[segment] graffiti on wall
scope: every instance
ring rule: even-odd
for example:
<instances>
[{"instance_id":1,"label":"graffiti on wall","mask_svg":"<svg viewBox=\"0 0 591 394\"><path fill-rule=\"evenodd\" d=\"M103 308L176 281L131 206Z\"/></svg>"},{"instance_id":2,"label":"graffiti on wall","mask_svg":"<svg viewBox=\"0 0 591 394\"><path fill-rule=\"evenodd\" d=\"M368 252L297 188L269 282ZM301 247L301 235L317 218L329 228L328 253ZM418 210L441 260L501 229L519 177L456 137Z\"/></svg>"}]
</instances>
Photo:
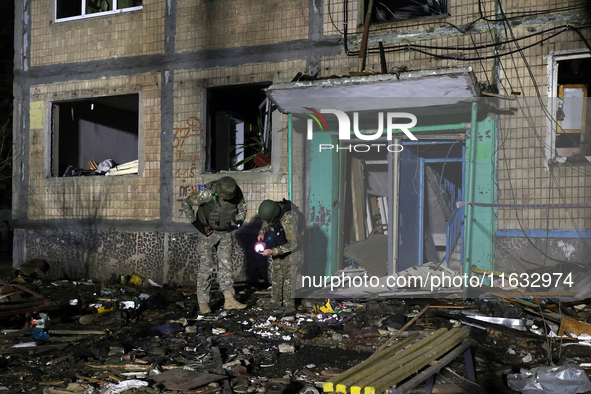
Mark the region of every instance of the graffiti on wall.
<instances>
[{"instance_id":1,"label":"graffiti on wall","mask_svg":"<svg viewBox=\"0 0 591 394\"><path fill-rule=\"evenodd\" d=\"M197 148L196 137L200 135L202 125L200 119L195 116L189 116L182 125L184 127L177 127L173 128L175 138L173 144L174 156L173 160L177 162L174 174L175 178L188 179L193 179L199 174L198 167L195 163L200 161L200 154L195 152ZM199 186L187 185L185 186L179 186L179 190L176 201L182 201L185 197L197 191ZM179 219L183 219L184 215L181 209L179 209Z\"/></svg>"},{"instance_id":2,"label":"graffiti on wall","mask_svg":"<svg viewBox=\"0 0 591 394\"><path fill-rule=\"evenodd\" d=\"M188 179L195 178L197 171L197 166L191 165L200 160L200 157L198 153L191 152L187 153L185 144L196 146L196 144L190 140L200 135L201 127L201 123L200 118L193 116L187 118L184 124L184 127L179 127L173 128L175 138L173 142L174 156L174 160L179 163L175 172L175 177ZM188 165L180 164L182 163L189 163Z\"/></svg>"},{"instance_id":3,"label":"graffiti on wall","mask_svg":"<svg viewBox=\"0 0 591 394\"><path fill-rule=\"evenodd\" d=\"M173 128L174 133L175 137L173 144L173 149L182 148L188 138L198 136L201 129L201 122L199 118L193 116L186 119L186 123L187 127L181 127Z\"/></svg>"}]
</instances>

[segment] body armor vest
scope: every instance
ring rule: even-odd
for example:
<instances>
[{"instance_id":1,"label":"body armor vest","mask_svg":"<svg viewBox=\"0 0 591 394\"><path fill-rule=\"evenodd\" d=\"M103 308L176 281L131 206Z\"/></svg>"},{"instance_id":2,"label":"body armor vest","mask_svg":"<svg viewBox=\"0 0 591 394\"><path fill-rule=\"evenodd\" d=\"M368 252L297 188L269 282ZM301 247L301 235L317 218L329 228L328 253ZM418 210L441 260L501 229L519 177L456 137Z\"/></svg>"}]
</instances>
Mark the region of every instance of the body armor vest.
<instances>
[{"instance_id":1,"label":"body armor vest","mask_svg":"<svg viewBox=\"0 0 591 394\"><path fill-rule=\"evenodd\" d=\"M282 205L281 212L279 216L273 224L271 224L266 236L265 239L271 241L274 247L283 245L287 243L287 239L285 235L285 230L281 224L281 220L285 213L291 211L291 202L284 199L281 203ZM269 247L269 245L266 246Z\"/></svg>"},{"instance_id":2,"label":"body armor vest","mask_svg":"<svg viewBox=\"0 0 591 394\"><path fill-rule=\"evenodd\" d=\"M238 209L237 204L224 200L220 200L218 196L208 202L200 206L197 213L197 217L200 222L208 226L213 230L224 231L229 229L233 220L235 220Z\"/></svg>"}]
</instances>

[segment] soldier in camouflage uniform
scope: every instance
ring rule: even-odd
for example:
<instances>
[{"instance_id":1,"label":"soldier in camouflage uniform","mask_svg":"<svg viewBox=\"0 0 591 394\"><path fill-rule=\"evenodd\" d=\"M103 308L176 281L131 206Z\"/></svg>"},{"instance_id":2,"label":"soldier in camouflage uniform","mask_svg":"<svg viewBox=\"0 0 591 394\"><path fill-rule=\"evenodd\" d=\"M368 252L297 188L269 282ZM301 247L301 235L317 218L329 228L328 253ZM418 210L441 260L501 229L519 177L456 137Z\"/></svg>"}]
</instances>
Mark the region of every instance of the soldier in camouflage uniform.
<instances>
[{"instance_id":1,"label":"soldier in camouflage uniform","mask_svg":"<svg viewBox=\"0 0 591 394\"><path fill-rule=\"evenodd\" d=\"M236 301L233 285L233 274L231 258L232 248L232 237L231 232L242 225L247 213L247 206L241 190L237 185L234 179L230 177L224 177L216 181L207 183L204 188L184 199L181 204L185 216L199 231L199 238L197 249L200 258L197 282L197 296L201 315L212 312L209 306L212 275L215 266L212 254L217 246L218 266L217 274L220 287L225 299L224 309L244 309L246 305ZM193 208L196 204L199 208L196 215Z\"/></svg>"},{"instance_id":2,"label":"soldier in camouflage uniform","mask_svg":"<svg viewBox=\"0 0 591 394\"><path fill-rule=\"evenodd\" d=\"M258 241L263 241L267 244L267 249L260 253L264 256L272 256L271 293L271 300L269 304L265 305L265 309L278 309L282 307L287 311L294 310L294 300L291 293L291 253L297 248L297 216L291 208L291 202L285 199L280 202L269 200L263 201L259 207L259 216L264 221L259 232Z\"/></svg>"}]
</instances>

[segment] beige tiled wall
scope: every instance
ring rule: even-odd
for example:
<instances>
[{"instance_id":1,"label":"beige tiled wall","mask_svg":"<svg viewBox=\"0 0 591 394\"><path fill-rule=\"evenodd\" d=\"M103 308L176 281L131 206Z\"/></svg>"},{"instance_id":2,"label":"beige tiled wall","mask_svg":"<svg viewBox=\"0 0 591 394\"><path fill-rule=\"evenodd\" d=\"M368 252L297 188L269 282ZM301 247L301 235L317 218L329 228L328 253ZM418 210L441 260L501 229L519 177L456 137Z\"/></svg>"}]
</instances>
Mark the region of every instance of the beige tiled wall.
<instances>
[{"instance_id":1,"label":"beige tiled wall","mask_svg":"<svg viewBox=\"0 0 591 394\"><path fill-rule=\"evenodd\" d=\"M308 37L308 0L277 1L267 0L258 1L246 0L223 1L199 0L179 0L177 4L177 28L176 47L179 52L204 49L214 49L271 44L293 40L304 39Z\"/></svg>"},{"instance_id":2,"label":"beige tiled wall","mask_svg":"<svg viewBox=\"0 0 591 394\"><path fill-rule=\"evenodd\" d=\"M160 73L135 76L31 86L30 92L31 101L30 162L29 199L29 219L35 220L46 219L89 218L150 220L159 219L160 182ZM143 171L138 175L79 177L66 178L60 177L46 178L47 159L46 152L51 146L49 134L51 128L49 113L51 102L92 97L126 94L139 93L140 101L140 135L139 158Z\"/></svg>"},{"instance_id":3,"label":"beige tiled wall","mask_svg":"<svg viewBox=\"0 0 591 394\"><path fill-rule=\"evenodd\" d=\"M64 22L56 22L52 20L51 6L54 2L50 0L33 0L31 14L31 66L37 66L64 63L84 62L96 60L163 53L164 49L164 18L165 0L143 0L143 9L139 10L99 16Z\"/></svg>"},{"instance_id":4,"label":"beige tiled wall","mask_svg":"<svg viewBox=\"0 0 591 394\"><path fill-rule=\"evenodd\" d=\"M117 93L141 91L145 145L139 149L146 162L143 176L126 178L48 179L44 178L46 134L43 129L31 129L31 184L29 213L31 218L50 218L94 215L96 202L101 201L100 212L105 218L150 220L158 217L160 130L159 75L137 76L53 84L31 87L31 102L44 102L80 97L115 94L111 89L117 87ZM52 23L50 12L50 1L32 0L31 66L161 53L164 48L164 20L165 0L144 0L143 10L62 23ZM304 0L255 2L250 0L217 1L205 0L177 0L176 50L180 52L271 44L308 38L309 2ZM511 120L500 119L499 139L506 142L499 146L498 158L499 203L557 203L591 201L590 166L563 166L546 173L543 165L546 122L544 114L539 111L532 115L518 114ZM201 140L204 132L202 91L208 87L266 81L287 82L298 72L307 70L305 58L271 63L249 64L237 67L219 67L202 70L175 70L174 87L174 130L188 129L192 136L184 140L182 147L174 146L173 176L174 192L173 216L175 221L183 222L179 214L180 199L199 184L216 177L202 173ZM504 56L497 65L493 59L467 61L441 59L422 53L404 49L386 54L388 67L406 65L411 71L454 67L472 67L479 82L494 82L494 72L499 71L501 95L521 92L521 97L535 97L537 93L530 71L544 99L547 93L547 57L551 52L585 48L578 35L572 30L523 51L527 65L519 53ZM495 1L459 0L450 2L450 16L372 25L371 36L391 37L407 33L407 38L391 41L391 45L409 42L440 47L458 47L457 54L466 58L495 55L494 48L467 51L460 48L490 43L499 33L504 40L511 34L501 26L489 32L483 19L466 33L462 33L469 23L480 18L479 7L493 20L499 11ZM498 209L498 229L591 228L591 209L554 209L550 210ZM249 201L249 218L254 215L258 202L265 198L281 198L287 195L286 166L286 143L283 139L279 163L274 157L273 166L280 166L275 174L235 174ZM335 35L342 31L344 1L349 3L349 35L361 34L359 2L354 0L323 1L325 36ZM518 16L548 9L560 9L571 12L582 11L583 1L526 2L511 0L503 4L506 15ZM360 59L343 55L322 58L321 76L344 75L357 70ZM540 24L512 24L512 32L519 38L563 22L539 14ZM368 69L380 71L379 55L371 54L367 60ZM522 41L519 46L524 47L547 35ZM430 53L447 55L451 52L437 49L425 49ZM445 34L427 35L425 31L440 31L447 28ZM517 49L511 44L499 49L503 51ZM589 38L591 29L582 31ZM285 137L286 131L277 132Z\"/></svg>"},{"instance_id":5,"label":"beige tiled wall","mask_svg":"<svg viewBox=\"0 0 591 394\"><path fill-rule=\"evenodd\" d=\"M557 204L587 202L591 200L591 184L589 176L591 172L591 164L553 166L551 171L544 170L547 123L547 118L537 97L538 90L542 98L542 102L546 104L548 77L548 57L549 53L585 48L577 33L566 32L540 45L523 50L527 63L517 54L503 61L507 76L502 82L507 89L522 92L523 96L532 98L522 101L527 104L509 121L503 116L499 123L499 137L502 147L499 151L498 163L499 173L499 202L506 204ZM518 209L498 209L499 229L574 229L591 228L591 209L576 208L532 209ZM517 27L512 30L517 37L528 34L531 29ZM588 37L591 31L587 29L582 32ZM530 79L529 72L533 74L536 84ZM535 39L547 38L547 34ZM529 39L527 45L536 42Z\"/></svg>"}]
</instances>

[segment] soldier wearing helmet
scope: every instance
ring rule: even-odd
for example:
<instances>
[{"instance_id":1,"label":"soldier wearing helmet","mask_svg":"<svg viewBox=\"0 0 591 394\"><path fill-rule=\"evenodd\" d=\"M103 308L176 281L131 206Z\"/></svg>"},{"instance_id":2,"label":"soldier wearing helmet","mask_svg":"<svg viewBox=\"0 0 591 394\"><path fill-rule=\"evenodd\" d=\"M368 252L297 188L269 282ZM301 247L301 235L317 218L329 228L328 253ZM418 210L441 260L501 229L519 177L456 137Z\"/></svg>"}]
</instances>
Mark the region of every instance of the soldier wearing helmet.
<instances>
[{"instance_id":1,"label":"soldier wearing helmet","mask_svg":"<svg viewBox=\"0 0 591 394\"><path fill-rule=\"evenodd\" d=\"M233 178L227 176L206 184L204 188L184 199L181 203L182 209L187 219L196 227L200 234L197 249L200 258L197 282L197 296L201 315L212 312L209 306L210 299L211 277L214 269L213 252L217 247L218 265L217 275L219 284L225 298L224 309L242 309L247 306L235 300L235 291L233 287L233 274L231 257L232 251L232 237L231 232L242 225L247 213L247 206L241 190ZM198 206L197 215L193 209L194 205Z\"/></svg>"},{"instance_id":2,"label":"soldier wearing helmet","mask_svg":"<svg viewBox=\"0 0 591 394\"><path fill-rule=\"evenodd\" d=\"M265 309L277 309L284 308L284 312L288 312L294 310L294 300L291 293L291 252L296 249L297 245L296 228L297 230L297 216L292 209L292 205L290 201L284 199L279 202L270 200L266 200L261 203L258 210L259 216L263 221L258 237L258 241L264 241L267 248L260 254L264 256L272 256L271 291L271 302L264 306Z\"/></svg>"}]
</instances>

